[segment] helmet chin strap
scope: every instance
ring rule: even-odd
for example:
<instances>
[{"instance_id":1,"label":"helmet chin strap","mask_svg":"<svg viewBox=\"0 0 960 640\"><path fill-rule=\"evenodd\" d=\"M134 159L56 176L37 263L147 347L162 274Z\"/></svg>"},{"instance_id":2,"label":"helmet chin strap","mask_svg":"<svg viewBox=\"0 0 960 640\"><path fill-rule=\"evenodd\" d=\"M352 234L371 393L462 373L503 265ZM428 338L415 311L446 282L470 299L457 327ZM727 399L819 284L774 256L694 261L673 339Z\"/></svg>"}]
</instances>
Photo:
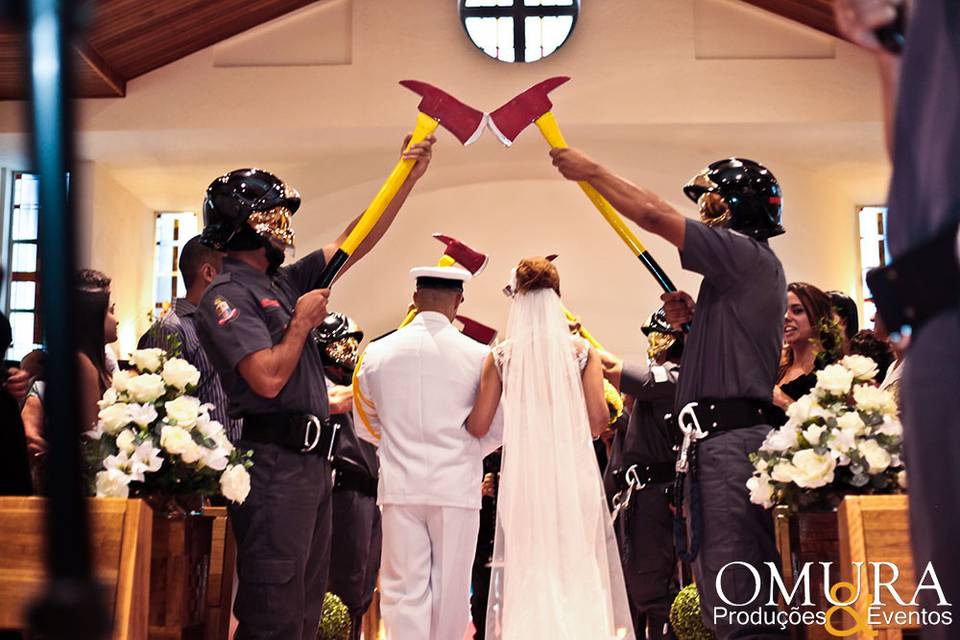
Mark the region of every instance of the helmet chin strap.
<instances>
[{"instance_id":1,"label":"helmet chin strap","mask_svg":"<svg viewBox=\"0 0 960 640\"><path fill-rule=\"evenodd\" d=\"M268 275L274 275L285 260L286 254L284 249L276 247L269 240L264 239L265 250L268 263L268 267L267 271Z\"/></svg>"}]
</instances>

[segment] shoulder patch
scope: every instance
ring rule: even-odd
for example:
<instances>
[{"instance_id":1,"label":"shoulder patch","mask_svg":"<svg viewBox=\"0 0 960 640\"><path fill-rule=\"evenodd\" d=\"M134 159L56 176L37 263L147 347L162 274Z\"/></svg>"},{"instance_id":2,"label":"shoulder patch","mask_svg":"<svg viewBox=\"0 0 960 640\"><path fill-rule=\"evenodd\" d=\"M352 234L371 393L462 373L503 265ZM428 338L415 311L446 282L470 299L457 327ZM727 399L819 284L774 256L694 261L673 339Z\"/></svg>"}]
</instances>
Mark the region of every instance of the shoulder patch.
<instances>
[{"instance_id":1,"label":"shoulder patch","mask_svg":"<svg viewBox=\"0 0 960 640\"><path fill-rule=\"evenodd\" d=\"M218 294L214 299L214 307L216 311L218 320L218 324L222 326L227 324L233 320L239 315L239 311L235 308L231 306L227 300Z\"/></svg>"}]
</instances>

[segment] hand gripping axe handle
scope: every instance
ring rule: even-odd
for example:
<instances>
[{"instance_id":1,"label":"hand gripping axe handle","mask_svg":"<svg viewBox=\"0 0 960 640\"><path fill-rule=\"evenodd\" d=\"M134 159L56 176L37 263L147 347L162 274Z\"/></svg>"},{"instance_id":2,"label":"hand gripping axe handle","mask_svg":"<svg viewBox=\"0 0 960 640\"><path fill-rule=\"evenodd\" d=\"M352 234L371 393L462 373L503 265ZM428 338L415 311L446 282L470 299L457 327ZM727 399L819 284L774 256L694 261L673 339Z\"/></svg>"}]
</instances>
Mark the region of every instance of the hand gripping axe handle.
<instances>
[{"instance_id":1,"label":"hand gripping axe handle","mask_svg":"<svg viewBox=\"0 0 960 640\"><path fill-rule=\"evenodd\" d=\"M438 126L443 126L465 145L472 143L482 133L485 121L484 113L466 105L447 93L429 84L414 80L403 80L400 84L421 96L416 124L407 148L424 140L432 134ZM350 256L369 234L397 193L411 171L415 160L401 159L397 163L354 228L331 259L321 276L319 289L329 287Z\"/></svg>"},{"instance_id":2,"label":"hand gripping axe handle","mask_svg":"<svg viewBox=\"0 0 960 640\"><path fill-rule=\"evenodd\" d=\"M569 80L567 76L556 76L548 79L528 89L489 114L488 125L505 146L510 146L515 139L529 124L534 123L552 148L564 148L568 146L551 111L552 105L547 95L550 91ZM644 265L665 292L672 293L677 289L670 279L608 201L587 182L581 180L578 184L596 208L634 254Z\"/></svg>"},{"instance_id":3,"label":"hand gripping axe handle","mask_svg":"<svg viewBox=\"0 0 960 640\"><path fill-rule=\"evenodd\" d=\"M440 233L436 233L432 236L446 245L445 251L438 262L438 266L452 266L458 264L468 270L474 276L479 275L485 268L489 260L488 256L449 236ZM416 309L411 309L399 328L405 327L415 318L418 313Z\"/></svg>"}]
</instances>

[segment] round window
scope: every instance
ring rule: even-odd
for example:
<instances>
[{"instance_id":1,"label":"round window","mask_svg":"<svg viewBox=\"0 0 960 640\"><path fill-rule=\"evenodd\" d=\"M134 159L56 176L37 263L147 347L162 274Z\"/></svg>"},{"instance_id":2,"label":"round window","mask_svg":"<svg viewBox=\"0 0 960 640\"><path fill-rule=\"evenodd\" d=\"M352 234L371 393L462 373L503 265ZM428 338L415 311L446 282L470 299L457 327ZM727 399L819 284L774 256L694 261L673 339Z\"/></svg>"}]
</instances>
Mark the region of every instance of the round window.
<instances>
[{"instance_id":1,"label":"round window","mask_svg":"<svg viewBox=\"0 0 960 640\"><path fill-rule=\"evenodd\" d=\"M573 32L579 12L579 0L459 0L460 19L470 40L488 56L504 62L534 62L550 55L562 46Z\"/></svg>"}]
</instances>

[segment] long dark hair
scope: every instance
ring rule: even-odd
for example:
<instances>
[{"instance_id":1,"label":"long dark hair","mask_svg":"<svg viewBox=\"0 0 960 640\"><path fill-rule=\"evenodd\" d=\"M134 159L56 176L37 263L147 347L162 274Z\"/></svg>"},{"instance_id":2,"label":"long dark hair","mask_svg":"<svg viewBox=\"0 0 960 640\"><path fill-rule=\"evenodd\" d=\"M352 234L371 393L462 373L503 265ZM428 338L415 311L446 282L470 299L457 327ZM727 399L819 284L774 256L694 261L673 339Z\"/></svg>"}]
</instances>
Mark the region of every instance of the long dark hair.
<instances>
[{"instance_id":1,"label":"long dark hair","mask_svg":"<svg viewBox=\"0 0 960 640\"><path fill-rule=\"evenodd\" d=\"M793 282L788 285L787 291L796 295L804 309L814 332L813 342L816 353L815 369L820 369L839 360L843 355L846 347L843 333L830 297L814 285L803 282ZM784 345L782 352L778 377L780 381L793 363L793 351Z\"/></svg>"},{"instance_id":2,"label":"long dark hair","mask_svg":"<svg viewBox=\"0 0 960 640\"><path fill-rule=\"evenodd\" d=\"M88 357L94 365L98 372L101 386L104 392L109 385L110 375L106 367L104 325L109 306L110 294L103 290L91 290L81 289L76 291L76 312L77 342L78 352Z\"/></svg>"}]
</instances>

